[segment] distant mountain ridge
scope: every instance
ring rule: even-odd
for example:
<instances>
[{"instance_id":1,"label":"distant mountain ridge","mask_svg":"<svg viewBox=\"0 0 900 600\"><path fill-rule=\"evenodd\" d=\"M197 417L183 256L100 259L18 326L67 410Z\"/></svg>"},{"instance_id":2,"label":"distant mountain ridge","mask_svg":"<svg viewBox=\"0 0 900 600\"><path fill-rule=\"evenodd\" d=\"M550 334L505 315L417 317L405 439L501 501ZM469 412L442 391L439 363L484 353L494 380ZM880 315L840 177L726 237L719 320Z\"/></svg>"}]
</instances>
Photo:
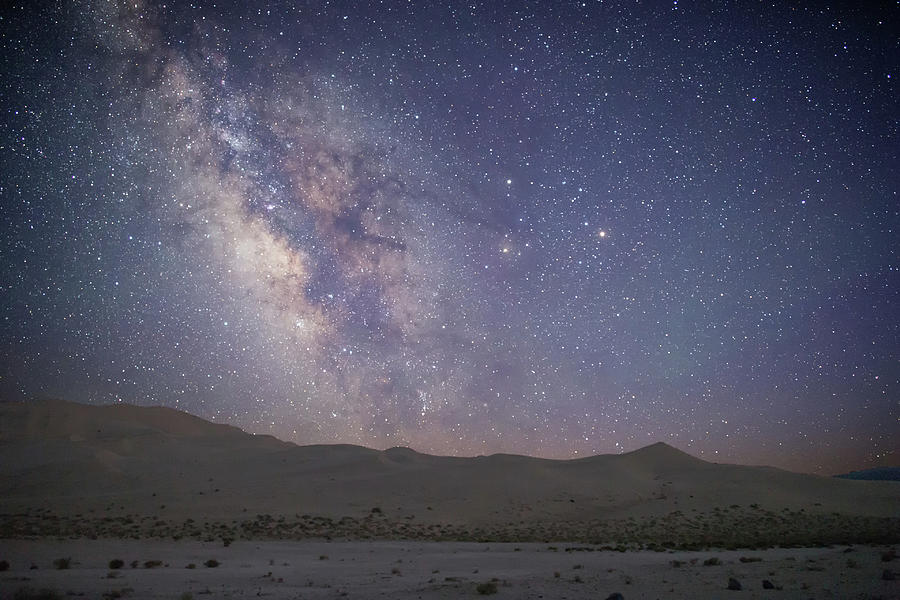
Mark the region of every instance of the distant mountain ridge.
<instances>
[{"instance_id":1,"label":"distant mountain ridge","mask_svg":"<svg viewBox=\"0 0 900 600\"><path fill-rule=\"evenodd\" d=\"M881 481L900 481L900 467L876 467L876 468L854 471L844 474L836 475L837 478L856 480Z\"/></svg>"}]
</instances>

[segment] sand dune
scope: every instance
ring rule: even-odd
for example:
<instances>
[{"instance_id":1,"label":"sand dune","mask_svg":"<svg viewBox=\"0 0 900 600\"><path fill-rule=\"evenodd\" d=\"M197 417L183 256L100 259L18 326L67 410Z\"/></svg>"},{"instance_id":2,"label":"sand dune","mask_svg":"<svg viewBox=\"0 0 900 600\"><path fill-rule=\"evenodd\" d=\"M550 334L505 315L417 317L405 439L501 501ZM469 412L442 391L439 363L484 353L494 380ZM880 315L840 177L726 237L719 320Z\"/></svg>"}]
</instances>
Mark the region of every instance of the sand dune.
<instances>
[{"instance_id":1,"label":"sand dune","mask_svg":"<svg viewBox=\"0 0 900 600\"><path fill-rule=\"evenodd\" d=\"M611 535L601 524L617 522L637 537L650 530L628 530L629 518L660 527L675 515L685 531L715 537L710 531L727 531L727 522L768 518L785 526L793 518L815 520L826 515L869 519L868 526L897 536L900 486L894 482L846 480L792 473L776 469L708 463L660 442L625 455L603 455L567 461L504 455L470 458L437 457L402 448L379 451L350 445L298 446L268 437L247 434L234 427L214 424L172 409L120 405L99 407L57 401L0 406L0 515L47 513L63 517L147 515L170 524L188 519L223 522L245 520L254 515L348 519L346 526L332 528L351 537L356 528L366 535L427 537L440 523L448 535L475 531L484 538L502 531L537 531L536 538L551 537L593 527L603 535ZM289 536L324 529L291 529Z\"/></svg>"}]
</instances>

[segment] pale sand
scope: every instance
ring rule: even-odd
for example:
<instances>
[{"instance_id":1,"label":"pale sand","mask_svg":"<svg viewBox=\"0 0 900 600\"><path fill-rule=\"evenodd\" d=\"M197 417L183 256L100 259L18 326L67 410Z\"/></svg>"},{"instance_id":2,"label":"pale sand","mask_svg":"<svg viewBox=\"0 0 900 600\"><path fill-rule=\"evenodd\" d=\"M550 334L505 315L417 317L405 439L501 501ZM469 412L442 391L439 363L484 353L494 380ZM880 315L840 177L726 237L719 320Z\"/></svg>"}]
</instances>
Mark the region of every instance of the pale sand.
<instances>
[{"instance_id":1,"label":"pale sand","mask_svg":"<svg viewBox=\"0 0 900 600\"><path fill-rule=\"evenodd\" d=\"M603 599L618 591L627 600L665 598L890 599L900 598L900 582L881 579L885 568L900 570L900 561L882 562L881 557L886 548L859 546L846 553L846 547L755 551L677 552L608 552L579 550L566 552L566 545L529 544L488 544L409 542L237 542L226 548L219 543L105 540L34 541L0 540L0 560L10 561L10 570L0 573L0 598L11 598L23 587L55 589L62 596L73 594L94 599L118 590L126 598L180 598L187 592L198 598L236 598L260 596L273 599L366 598L418 599L478 597L477 584L497 579L497 598L538 599ZM152 569L128 567L131 561L161 560L166 566ZM108 561L120 557L127 564L109 580ZM69 570L53 569L54 559L71 556L74 562ZM726 590L730 576L741 582L743 591ZM723 564L704 567L703 561L716 555ZM216 569L202 566L211 557L222 563ZM764 578L783 590L762 589ZM761 562L741 562L739 558L761 557ZM184 568L189 563L196 563L197 569ZM685 564L673 567L675 559Z\"/></svg>"}]
</instances>

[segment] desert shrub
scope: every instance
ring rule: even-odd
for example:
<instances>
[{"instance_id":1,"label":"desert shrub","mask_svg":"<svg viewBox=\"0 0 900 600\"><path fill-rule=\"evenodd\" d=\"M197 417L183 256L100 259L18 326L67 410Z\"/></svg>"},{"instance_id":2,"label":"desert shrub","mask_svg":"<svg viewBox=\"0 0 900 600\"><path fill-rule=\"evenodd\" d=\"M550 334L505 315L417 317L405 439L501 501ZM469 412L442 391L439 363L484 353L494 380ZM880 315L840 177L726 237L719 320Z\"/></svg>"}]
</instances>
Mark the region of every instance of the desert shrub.
<instances>
[{"instance_id":1,"label":"desert shrub","mask_svg":"<svg viewBox=\"0 0 900 600\"><path fill-rule=\"evenodd\" d=\"M477 585L476 590L478 594L483 595L489 595L498 593L498 588L495 582L485 582Z\"/></svg>"},{"instance_id":2,"label":"desert shrub","mask_svg":"<svg viewBox=\"0 0 900 600\"><path fill-rule=\"evenodd\" d=\"M158 560L149 560L144 562L144 568L150 569L155 568L162 566L162 561Z\"/></svg>"},{"instance_id":3,"label":"desert shrub","mask_svg":"<svg viewBox=\"0 0 900 600\"><path fill-rule=\"evenodd\" d=\"M56 569L61 570L69 569L71 565L71 560L70 556L65 558L59 558L54 560L53 564Z\"/></svg>"},{"instance_id":4,"label":"desert shrub","mask_svg":"<svg viewBox=\"0 0 900 600\"><path fill-rule=\"evenodd\" d=\"M13 596L13 600L62 600L62 596L60 594L53 590L46 589L36 590L27 587L18 589Z\"/></svg>"},{"instance_id":5,"label":"desert shrub","mask_svg":"<svg viewBox=\"0 0 900 600\"><path fill-rule=\"evenodd\" d=\"M138 560L133 560L132 562L131 560L130 567L133 568L137 568L139 565L140 564Z\"/></svg>"},{"instance_id":6,"label":"desert shrub","mask_svg":"<svg viewBox=\"0 0 900 600\"><path fill-rule=\"evenodd\" d=\"M383 512L381 508L379 507L374 507L371 509L371 513L375 514L379 514Z\"/></svg>"},{"instance_id":7,"label":"desert shrub","mask_svg":"<svg viewBox=\"0 0 900 600\"><path fill-rule=\"evenodd\" d=\"M0 560L0 571L6 571L9 569L10 565L8 561L4 560Z\"/></svg>"},{"instance_id":8,"label":"desert shrub","mask_svg":"<svg viewBox=\"0 0 900 600\"><path fill-rule=\"evenodd\" d=\"M114 570L117 569L121 569L124 565L124 561L120 559L112 559L114 560L110 560L108 564L109 568Z\"/></svg>"},{"instance_id":9,"label":"desert shrub","mask_svg":"<svg viewBox=\"0 0 900 600\"><path fill-rule=\"evenodd\" d=\"M710 558L705 560L703 564L705 566L716 566L721 565L721 560L717 557L712 557Z\"/></svg>"},{"instance_id":10,"label":"desert shrub","mask_svg":"<svg viewBox=\"0 0 900 600\"><path fill-rule=\"evenodd\" d=\"M193 594L190 592L185 592L181 594L180 599L181 600L193 600Z\"/></svg>"},{"instance_id":11,"label":"desert shrub","mask_svg":"<svg viewBox=\"0 0 900 600\"><path fill-rule=\"evenodd\" d=\"M194 569L196 568L196 564L192 563L190 563L185 567L188 569Z\"/></svg>"},{"instance_id":12,"label":"desert shrub","mask_svg":"<svg viewBox=\"0 0 900 600\"><path fill-rule=\"evenodd\" d=\"M206 561L205 561L204 565L209 568L214 568L218 567L220 563L215 559L210 559Z\"/></svg>"}]
</instances>

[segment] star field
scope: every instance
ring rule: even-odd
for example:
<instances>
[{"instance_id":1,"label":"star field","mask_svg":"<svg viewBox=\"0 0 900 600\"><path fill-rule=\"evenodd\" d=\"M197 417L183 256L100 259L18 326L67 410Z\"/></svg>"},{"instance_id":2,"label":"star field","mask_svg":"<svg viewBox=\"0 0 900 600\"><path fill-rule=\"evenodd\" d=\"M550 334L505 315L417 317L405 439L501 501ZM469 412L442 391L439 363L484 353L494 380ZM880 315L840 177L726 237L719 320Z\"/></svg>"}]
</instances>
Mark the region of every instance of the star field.
<instances>
[{"instance_id":1,"label":"star field","mask_svg":"<svg viewBox=\"0 0 900 600\"><path fill-rule=\"evenodd\" d=\"M11 5L0 12L0 95L0 388L6 398L51 396L94 403L162 404L299 443L355 443L378 448L405 445L426 453L467 455L509 452L563 459L632 449L660 440L707 459L830 473L882 463L900 441L900 263L898 259L898 7L889 3L808 6L671 2L181 3L95 1Z\"/></svg>"}]
</instances>

